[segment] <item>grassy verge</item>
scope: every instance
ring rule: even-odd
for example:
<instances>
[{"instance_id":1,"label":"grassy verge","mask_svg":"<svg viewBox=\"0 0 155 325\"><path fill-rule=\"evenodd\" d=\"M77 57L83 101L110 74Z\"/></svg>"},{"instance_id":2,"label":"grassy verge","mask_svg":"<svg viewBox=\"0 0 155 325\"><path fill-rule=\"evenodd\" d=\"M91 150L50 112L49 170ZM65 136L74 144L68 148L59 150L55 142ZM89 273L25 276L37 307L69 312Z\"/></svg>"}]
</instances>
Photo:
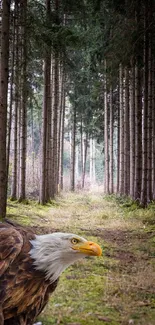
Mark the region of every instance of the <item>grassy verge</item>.
<instances>
[{"instance_id":1,"label":"grassy verge","mask_svg":"<svg viewBox=\"0 0 155 325\"><path fill-rule=\"evenodd\" d=\"M74 194L69 193L64 195L51 205L42 207L33 202L29 204L22 205L16 202L8 202L8 216L26 225L31 225L35 227L37 232L49 232L54 229L64 231L76 233L90 239L98 242L103 248L103 257L99 258L88 258L67 269L61 277L57 290L53 294L49 303L39 318L46 325L54 324L75 325L97 325L101 324L122 325L153 325L155 321L155 207L152 203L147 210L141 209L134 203L129 200L124 201L113 197L104 198L100 195L82 193Z\"/></svg>"}]
</instances>

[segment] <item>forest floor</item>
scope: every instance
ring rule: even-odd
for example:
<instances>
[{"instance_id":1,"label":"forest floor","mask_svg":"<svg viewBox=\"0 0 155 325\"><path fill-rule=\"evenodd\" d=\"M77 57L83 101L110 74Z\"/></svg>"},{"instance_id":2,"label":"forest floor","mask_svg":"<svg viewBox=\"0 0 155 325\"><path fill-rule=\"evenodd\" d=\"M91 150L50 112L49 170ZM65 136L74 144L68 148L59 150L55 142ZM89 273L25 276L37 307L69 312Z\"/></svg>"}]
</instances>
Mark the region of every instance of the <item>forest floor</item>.
<instances>
[{"instance_id":1,"label":"forest floor","mask_svg":"<svg viewBox=\"0 0 155 325\"><path fill-rule=\"evenodd\" d=\"M103 257L87 258L79 262L66 270L60 278L59 284L48 305L40 316L38 321L42 321L43 325L54 325L58 324L67 325L98 325L102 324L109 325L155 325L155 205L152 204L148 209L144 210L140 208L134 203L129 200L118 199L112 196L105 198L100 194L96 194L84 192L77 193L68 193L64 194L51 204L43 207L34 202L25 205L14 202L8 202L8 217L12 218L18 222L35 227L38 233L50 232L54 230L66 232L72 232L83 236L100 244L103 249Z\"/></svg>"}]
</instances>

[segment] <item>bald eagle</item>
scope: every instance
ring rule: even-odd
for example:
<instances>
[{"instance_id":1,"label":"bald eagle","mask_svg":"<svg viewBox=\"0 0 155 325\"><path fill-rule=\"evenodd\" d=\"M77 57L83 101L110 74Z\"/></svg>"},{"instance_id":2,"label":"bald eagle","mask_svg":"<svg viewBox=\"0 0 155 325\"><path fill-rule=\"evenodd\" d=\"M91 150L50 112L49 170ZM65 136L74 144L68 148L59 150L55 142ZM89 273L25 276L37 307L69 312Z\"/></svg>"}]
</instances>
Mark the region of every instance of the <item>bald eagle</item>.
<instances>
[{"instance_id":1,"label":"bald eagle","mask_svg":"<svg viewBox=\"0 0 155 325\"><path fill-rule=\"evenodd\" d=\"M8 222L0 224L0 325L32 325L37 317L43 309L47 303L50 295L56 288L60 274L70 265L76 261L87 256L100 256L102 252L99 245L74 234L57 232L43 235L36 235L31 231L24 227Z\"/></svg>"}]
</instances>

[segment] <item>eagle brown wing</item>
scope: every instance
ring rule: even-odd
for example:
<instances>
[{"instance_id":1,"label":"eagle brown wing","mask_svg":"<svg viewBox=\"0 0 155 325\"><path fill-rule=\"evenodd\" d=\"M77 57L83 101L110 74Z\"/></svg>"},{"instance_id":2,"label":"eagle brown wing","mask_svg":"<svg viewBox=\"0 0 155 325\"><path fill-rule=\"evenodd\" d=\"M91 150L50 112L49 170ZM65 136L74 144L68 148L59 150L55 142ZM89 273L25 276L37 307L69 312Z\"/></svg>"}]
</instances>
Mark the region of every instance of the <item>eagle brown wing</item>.
<instances>
[{"instance_id":1,"label":"eagle brown wing","mask_svg":"<svg viewBox=\"0 0 155 325\"><path fill-rule=\"evenodd\" d=\"M15 259L19 254L23 245L23 239L20 233L14 228L4 224L0 224L0 277L2 276L7 269L13 262Z\"/></svg>"}]
</instances>

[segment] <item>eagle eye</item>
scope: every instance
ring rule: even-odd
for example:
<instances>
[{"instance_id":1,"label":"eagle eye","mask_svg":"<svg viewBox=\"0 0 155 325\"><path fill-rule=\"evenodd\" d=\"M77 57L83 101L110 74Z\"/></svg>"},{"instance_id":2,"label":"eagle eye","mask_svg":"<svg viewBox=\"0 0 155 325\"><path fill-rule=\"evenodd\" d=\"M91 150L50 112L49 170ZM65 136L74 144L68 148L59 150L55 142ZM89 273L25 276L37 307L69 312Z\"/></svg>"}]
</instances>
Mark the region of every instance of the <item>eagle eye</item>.
<instances>
[{"instance_id":1,"label":"eagle eye","mask_svg":"<svg viewBox=\"0 0 155 325\"><path fill-rule=\"evenodd\" d=\"M75 245L80 241L76 238L72 238L71 243Z\"/></svg>"}]
</instances>

